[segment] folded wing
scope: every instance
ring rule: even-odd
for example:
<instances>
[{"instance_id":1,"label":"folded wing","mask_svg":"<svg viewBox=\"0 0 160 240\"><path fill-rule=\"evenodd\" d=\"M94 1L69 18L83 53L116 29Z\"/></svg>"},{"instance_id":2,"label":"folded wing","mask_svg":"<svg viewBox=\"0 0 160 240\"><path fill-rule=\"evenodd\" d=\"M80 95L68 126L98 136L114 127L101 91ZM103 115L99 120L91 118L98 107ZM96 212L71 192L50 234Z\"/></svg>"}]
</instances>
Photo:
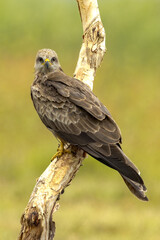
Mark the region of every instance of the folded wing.
<instances>
[{"instance_id":1,"label":"folded wing","mask_svg":"<svg viewBox=\"0 0 160 240\"><path fill-rule=\"evenodd\" d=\"M121 140L121 134L119 129L108 110L99 100L85 84L76 79L67 76L62 72L50 73L46 82L45 83L45 91L38 92L34 92L32 98L36 109L42 121L54 134L65 141L78 146L102 163L118 171L121 175L129 189L133 193L142 200L147 200L145 194L146 188L139 174L139 171L123 152L120 146Z\"/></svg>"}]
</instances>

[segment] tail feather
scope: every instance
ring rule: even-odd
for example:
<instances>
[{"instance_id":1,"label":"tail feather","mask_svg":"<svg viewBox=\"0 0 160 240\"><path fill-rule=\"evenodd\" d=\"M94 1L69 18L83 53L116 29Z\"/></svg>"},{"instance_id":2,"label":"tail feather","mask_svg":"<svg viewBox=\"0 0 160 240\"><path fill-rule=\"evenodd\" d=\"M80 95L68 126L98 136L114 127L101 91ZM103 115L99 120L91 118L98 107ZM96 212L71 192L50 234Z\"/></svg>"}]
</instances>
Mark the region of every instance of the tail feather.
<instances>
[{"instance_id":1,"label":"tail feather","mask_svg":"<svg viewBox=\"0 0 160 240\"><path fill-rule=\"evenodd\" d=\"M103 146L87 145L85 146L81 146L81 148L94 158L106 165L118 171L119 172L130 191L141 200L148 201L148 199L145 194L146 190L143 180L140 176L140 173L136 166L131 162L127 156L126 156L118 145L110 145L110 155L108 151L108 146L102 145Z\"/></svg>"},{"instance_id":2,"label":"tail feather","mask_svg":"<svg viewBox=\"0 0 160 240\"><path fill-rule=\"evenodd\" d=\"M146 195L145 194L145 193L147 190L145 186L145 185L140 184L133 181L122 175L121 175L124 181L129 189L135 196L144 201L148 201L148 199Z\"/></svg>"}]
</instances>

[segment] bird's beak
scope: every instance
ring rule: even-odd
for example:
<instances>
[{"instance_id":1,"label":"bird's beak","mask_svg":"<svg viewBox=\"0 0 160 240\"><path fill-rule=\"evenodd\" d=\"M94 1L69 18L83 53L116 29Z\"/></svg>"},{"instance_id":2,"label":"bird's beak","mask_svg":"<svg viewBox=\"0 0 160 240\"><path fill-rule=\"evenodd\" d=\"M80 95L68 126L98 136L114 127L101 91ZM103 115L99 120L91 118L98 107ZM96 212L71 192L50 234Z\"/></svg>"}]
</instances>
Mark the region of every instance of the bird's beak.
<instances>
[{"instance_id":1,"label":"bird's beak","mask_svg":"<svg viewBox=\"0 0 160 240\"><path fill-rule=\"evenodd\" d=\"M44 65L48 68L50 67L51 63L49 59L47 59L49 58L45 59Z\"/></svg>"}]
</instances>

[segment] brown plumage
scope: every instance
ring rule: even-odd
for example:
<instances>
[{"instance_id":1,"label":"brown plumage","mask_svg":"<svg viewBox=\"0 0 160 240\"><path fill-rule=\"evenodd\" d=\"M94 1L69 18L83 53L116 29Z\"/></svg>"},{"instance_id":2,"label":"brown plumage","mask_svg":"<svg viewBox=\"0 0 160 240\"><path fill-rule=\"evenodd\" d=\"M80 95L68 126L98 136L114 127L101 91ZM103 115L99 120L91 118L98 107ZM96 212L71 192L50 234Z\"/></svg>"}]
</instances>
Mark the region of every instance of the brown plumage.
<instances>
[{"instance_id":1,"label":"brown plumage","mask_svg":"<svg viewBox=\"0 0 160 240\"><path fill-rule=\"evenodd\" d=\"M68 76L64 74L59 63L57 55L53 50L47 49L42 49L37 54L35 66L35 79L31 88L31 95L36 110L40 118L47 128L57 137L63 141L76 145L93 157L104 164L118 171L124 180L131 192L141 199L147 201L148 199L145 194L146 188L138 170L123 152L120 146L121 142L121 134L119 129L108 110L107 109L84 83L74 78Z\"/></svg>"}]
</instances>

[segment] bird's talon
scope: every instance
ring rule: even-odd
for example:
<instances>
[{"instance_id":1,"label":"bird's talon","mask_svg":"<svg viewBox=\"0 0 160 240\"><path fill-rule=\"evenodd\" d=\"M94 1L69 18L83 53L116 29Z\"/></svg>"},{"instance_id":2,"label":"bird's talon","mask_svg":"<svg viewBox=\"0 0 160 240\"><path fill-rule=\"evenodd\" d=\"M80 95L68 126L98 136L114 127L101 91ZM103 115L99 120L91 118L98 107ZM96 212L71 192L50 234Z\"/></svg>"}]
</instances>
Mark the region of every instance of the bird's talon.
<instances>
[{"instance_id":1,"label":"bird's talon","mask_svg":"<svg viewBox=\"0 0 160 240\"><path fill-rule=\"evenodd\" d=\"M58 157L58 158L62 156L61 155L64 153L62 151L62 153L59 151L57 151L57 153L53 155L53 157L51 159L52 162L54 159Z\"/></svg>"},{"instance_id":2,"label":"bird's talon","mask_svg":"<svg viewBox=\"0 0 160 240\"><path fill-rule=\"evenodd\" d=\"M64 149L64 143L62 142L61 141L58 147L57 152L57 153L53 155L53 157L51 159L52 162L55 158L59 158L65 153L71 154L73 152L69 149Z\"/></svg>"}]
</instances>

